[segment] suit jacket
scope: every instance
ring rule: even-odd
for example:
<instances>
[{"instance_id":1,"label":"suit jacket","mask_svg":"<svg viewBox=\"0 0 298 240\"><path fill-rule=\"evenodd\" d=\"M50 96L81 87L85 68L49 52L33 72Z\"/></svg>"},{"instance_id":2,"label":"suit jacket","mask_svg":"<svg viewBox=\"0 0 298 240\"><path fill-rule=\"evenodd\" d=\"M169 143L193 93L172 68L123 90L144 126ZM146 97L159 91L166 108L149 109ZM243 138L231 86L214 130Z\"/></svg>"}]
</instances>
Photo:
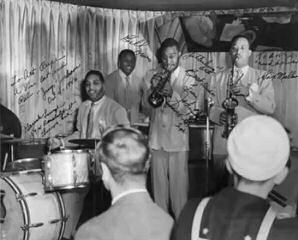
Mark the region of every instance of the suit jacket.
<instances>
[{"instance_id":1,"label":"suit jacket","mask_svg":"<svg viewBox=\"0 0 298 240\"><path fill-rule=\"evenodd\" d=\"M238 191L232 188L228 188L223 190L212 198L207 205L203 214L200 230L200 237L213 240L245 239L246 236L250 236L250 239L255 239L263 219L270 205L267 200L258 197L250 194ZM190 240L194 214L200 200L196 199L188 202L185 206L176 224L173 235L173 240ZM298 220L295 218L289 218L287 219L275 219L271 228L268 238L268 240L291 240L298 239Z\"/></svg>"},{"instance_id":2,"label":"suit jacket","mask_svg":"<svg viewBox=\"0 0 298 240\"><path fill-rule=\"evenodd\" d=\"M170 236L173 224L173 219L153 202L148 193L132 193L121 198L105 212L98 216L88 221L80 227L75 237L75 240L166 240L170 238Z\"/></svg>"},{"instance_id":3,"label":"suit jacket","mask_svg":"<svg viewBox=\"0 0 298 240\"><path fill-rule=\"evenodd\" d=\"M149 133L149 143L152 149L158 150L162 149L169 152L182 151L189 151L189 132L188 125L184 122L189 118L195 107L197 98L196 94L193 94L193 90L195 85L195 79L187 74L185 70L180 65L178 76L177 78L171 80L171 85L173 89L173 93L172 98L166 101L170 104L169 105L165 104L158 108L152 108L151 115L151 119ZM153 75L161 69L156 69L147 73L145 82L149 82ZM148 90L147 95L148 96L152 90Z\"/></svg>"},{"instance_id":4,"label":"suit jacket","mask_svg":"<svg viewBox=\"0 0 298 240\"><path fill-rule=\"evenodd\" d=\"M275 109L275 104L274 91L271 78L267 72L249 67L247 72L241 79L239 83L245 86L251 86L252 91L251 92L249 100L243 96L236 96L239 103L239 105L234 109L238 116L238 122L249 116L256 114L273 114ZM210 84L210 90L216 94L213 98L215 103L210 112L210 118L213 122L218 123L220 113L225 110L222 106L222 102L226 99L227 88L227 84L231 75L231 68L217 73L211 77ZM226 147L226 139L222 138L223 127L216 127L214 131L214 154L227 154Z\"/></svg>"},{"instance_id":5,"label":"suit jacket","mask_svg":"<svg viewBox=\"0 0 298 240\"><path fill-rule=\"evenodd\" d=\"M101 135L103 131L104 131L109 127L115 125L121 124L125 125L129 125L129 119L128 121L126 110L119 104L112 99L106 96L105 96L99 101L103 101L101 103L95 106L95 117L96 121L93 126L94 126L92 134L92 138L97 138L101 139ZM91 107L91 100L87 100L82 102L80 106L78 111L77 122L76 126L78 130L71 135L65 139L80 138L86 138L87 126L88 118L88 114Z\"/></svg>"},{"instance_id":6,"label":"suit jacket","mask_svg":"<svg viewBox=\"0 0 298 240\"><path fill-rule=\"evenodd\" d=\"M142 113L145 113L145 109L143 112L142 106L143 86L142 80L136 76L132 74L129 76L130 80L130 84L128 85L124 82L120 75L120 70L116 70L108 75L105 81L106 95L113 99L125 108L128 113L130 122L135 123L139 122L142 117Z\"/></svg>"}]
</instances>

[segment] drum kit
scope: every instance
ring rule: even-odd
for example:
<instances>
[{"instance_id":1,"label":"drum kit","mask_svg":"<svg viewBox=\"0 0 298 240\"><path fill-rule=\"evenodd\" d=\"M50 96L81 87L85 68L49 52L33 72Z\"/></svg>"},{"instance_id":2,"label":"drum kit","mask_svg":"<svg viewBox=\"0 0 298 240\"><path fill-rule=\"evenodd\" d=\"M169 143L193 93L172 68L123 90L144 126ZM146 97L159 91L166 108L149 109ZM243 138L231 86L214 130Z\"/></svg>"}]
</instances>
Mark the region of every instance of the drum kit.
<instances>
[{"instance_id":1,"label":"drum kit","mask_svg":"<svg viewBox=\"0 0 298 240\"><path fill-rule=\"evenodd\" d=\"M66 224L69 217L66 210L66 206L61 195L61 191L66 191L81 188L86 188L89 184L89 172L93 161L92 152L99 141L98 139L74 139L69 141L76 144L82 149L60 149L44 154L39 158L31 157L14 160L12 157L7 164L7 156L5 157L2 170L0 173L0 207L1 205L0 214L1 233L0 239L6 240L58 240L62 239ZM12 145L26 141L23 139L17 139L1 134L1 143Z\"/></svg>"}]
</instances>

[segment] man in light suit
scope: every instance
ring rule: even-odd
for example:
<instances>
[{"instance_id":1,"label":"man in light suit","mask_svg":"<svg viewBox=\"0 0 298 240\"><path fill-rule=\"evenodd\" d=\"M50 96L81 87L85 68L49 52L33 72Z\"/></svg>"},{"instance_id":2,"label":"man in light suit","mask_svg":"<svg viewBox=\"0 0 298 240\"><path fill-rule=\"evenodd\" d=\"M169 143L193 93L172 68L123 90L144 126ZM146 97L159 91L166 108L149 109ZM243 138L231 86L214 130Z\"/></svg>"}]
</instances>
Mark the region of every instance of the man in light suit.
<instances>
[{"instance_id":1,"label":"man in light suit","mask_svg":"<svg viewBox=\"0 0 298 240\"><path fill-rule=\"evenodd\" d=\"M186 122L195 108L195 104L197 97L193 90L195 85L195 79L187 74L185 70L179 64L179 60L181 55L177 41L172 38L165 39L160 47L159 56L161 64L159 68L149 71L144 78L146 83L151 82L151 86L147 92L149 103L153 106L151 110L149 136L149 143L152 150L152 182L155 202L160 206L167 211L172 211L176 219L179 215L187 200L188 194L188 164L189 142L189 130ZM164 100L161 106L154 105L155 100L152 96L160 94ZM168 209L170 205L173 209Z\"/></svg>"},{"instance_id":2,"label":"man in light suit","mask_svg":"<svg viewBox=\"0 0 298 240\"><path fill-rule=\"evenodd\" d=\"M222 177L224 169L224 160L227 155L226 145L227 137L223 137L224 127L227 121L227 114L222 105L225 99L229 98L229 92L238 101L238 105L235 108L234 123L239 122L249 116L259 114L273 114L275 109L275 104L274 91L271 76L265 71L253 68L249 66L249 58L252 52L250 39L245 35L238 35L232 38L230 52L233 67L212 75L210 81L210 89L213 94L214 105L210 111L210 119L217 124L214 131L213 155L215 168L216 182L220 183L215 189L219 191L222 186L220 185L226 181Z\"/></svg>"},{"instance_id":3,"label":"man in light suit","mask_svg":"<svg viewBox=\"0 0 298 240\"><path fill-rule=\"evenodd\" d=\"M146 189L146 176L149 165L149 150L146 139L140 132L132 128L124 128L120 126L107 131L103 137L100 145L96 151L97 154L96 161L101 160L100 165L102 169L102 179L106 188L110 190L112 197L112 206L105 212L82 225L75 236L75 240L98 240L102 239L107 240L145 240L149 239L162 240L169 239L173 224L173 219L153 202Z\"/></svg>"}]
</instances>

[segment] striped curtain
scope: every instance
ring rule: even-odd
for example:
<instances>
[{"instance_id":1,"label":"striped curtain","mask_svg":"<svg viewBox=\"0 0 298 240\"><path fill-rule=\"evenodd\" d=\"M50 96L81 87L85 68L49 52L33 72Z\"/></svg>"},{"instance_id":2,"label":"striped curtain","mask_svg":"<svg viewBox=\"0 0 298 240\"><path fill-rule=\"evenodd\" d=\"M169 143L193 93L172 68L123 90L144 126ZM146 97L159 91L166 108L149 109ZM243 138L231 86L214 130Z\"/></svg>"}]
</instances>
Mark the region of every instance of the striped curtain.
<instances>
[{"instance_id":1,"label":"striped curtain","mask_svg":"<svg viewBox=\"0 0 298 240\"><path fill-rule=\"evenodd\" d=\"M227 66L226 53L188 53L179 17L196 15L207 16L209 12L163 12L120 10L86 7L41 0L0 0L0 95L2 104L16 113L22 123L23 137L29 138L36 137L46 137L58 134L68 134L72 132L77 109L81 101L81 83L84 76L89 69L101 70L105 76L116 69L118 53L125 48L133 49L137 56L136 74L141 78L147 70L157 65L155 54L162 41L168 37L174 37L179 43L183 54L181 63L191 72L195 73L203 82L210 73L221 70ZM273 73L277 104L276 117L293 131L295 145L298 145L298 113L297 109L298 97L298 52L264 52L253 54L251 63L253 67L269 70ZM217 14L231 13L232 10L220 10ZM271 7L268 11L275 11ZM246 11L259 11L251 9Z\"/></svg>"}]
</instances>

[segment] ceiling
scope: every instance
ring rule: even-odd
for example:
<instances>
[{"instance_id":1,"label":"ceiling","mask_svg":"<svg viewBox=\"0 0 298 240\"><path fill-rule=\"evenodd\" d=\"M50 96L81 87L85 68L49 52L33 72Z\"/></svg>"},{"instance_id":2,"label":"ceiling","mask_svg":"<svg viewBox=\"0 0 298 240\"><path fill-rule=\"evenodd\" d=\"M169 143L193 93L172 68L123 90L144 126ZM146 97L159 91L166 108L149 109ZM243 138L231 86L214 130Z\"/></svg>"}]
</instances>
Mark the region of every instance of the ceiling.
<instances>
[{"instance_id":1,"label":"ceiling","mask_svg":"<svg viewBox=\"0 0 298 240\"><path fill-rule=\"evenodd\" d=\"M298 0L52 0L52 1L82 5L105 8L120 9L142 10L163 11L200 11L209 10L232 9L259 8L266 7L282 6L289 7L297 7Z\"/></svg>"}]
</instances>

